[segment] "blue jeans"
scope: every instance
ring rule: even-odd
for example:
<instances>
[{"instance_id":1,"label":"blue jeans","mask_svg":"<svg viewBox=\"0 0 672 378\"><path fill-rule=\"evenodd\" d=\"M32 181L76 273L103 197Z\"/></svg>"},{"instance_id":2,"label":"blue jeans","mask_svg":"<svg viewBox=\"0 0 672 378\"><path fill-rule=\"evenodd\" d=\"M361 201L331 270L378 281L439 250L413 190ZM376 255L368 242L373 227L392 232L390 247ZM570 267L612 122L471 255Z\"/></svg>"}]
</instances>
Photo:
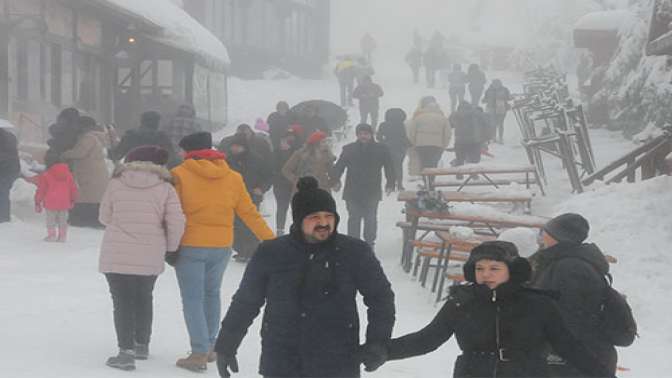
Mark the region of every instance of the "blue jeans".
<instances>
[{"instance_id":1,"label":"blue jeans","mask_svg":"<svg viewBox=\"0 0 672 378\"><path fill-rule=\"evenodd\" d=\"M207 353L214 344L219 331L221 316L221 306L220 291L223 275L231 255L231 248L213 248L181 247L175 268L182 299L184 317L190 338L192 353Z\"/></svg>"}]
</instances>

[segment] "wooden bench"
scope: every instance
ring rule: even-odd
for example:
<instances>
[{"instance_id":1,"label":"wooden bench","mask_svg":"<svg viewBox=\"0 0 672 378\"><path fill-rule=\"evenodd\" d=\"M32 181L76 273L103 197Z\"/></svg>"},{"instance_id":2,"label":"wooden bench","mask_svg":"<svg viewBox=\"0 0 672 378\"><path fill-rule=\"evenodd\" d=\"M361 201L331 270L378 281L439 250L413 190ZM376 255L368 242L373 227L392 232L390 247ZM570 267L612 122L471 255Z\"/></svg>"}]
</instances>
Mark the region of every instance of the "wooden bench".
<instances>
[{"instance_id":1,"label":"wooden bench","mask_svg":"<svg viewBox=\"0 0 672 378\"><path fill-rule=\"evenodd\" d=\"M542 195L546 195L538 172L535 166L530 165L491 167L476 164L464 166L447 168L426 168L421 171L427 189L434 190L436 178L442 176L467 176L463 181L456 181L454 186L458 187L457 192L461 191L465 186L476 185L491 185L498 189L500 185L507 185L507 183L518 182L524 183L529 190L533 184L539 186ZM496 182L489 176L498 175L520 175L524 175L524 179L513 179L509 178ZM480 176L486 180L473 180ZM443 182L444 186L449 186L450 182Z\"/></svg>"},{"instance_id":2,"label":"wooden bench","mask_svg":"<svg viewBox=\"0 0 672 378\"><path fill-rule=\"evenodd\" d=\"M494 192L490 193L472 193L453 191L441 191L441 196L445 202L482 203L512 203L515 207L519 204L525 208L526 213L531 213L531 203L534 196L529 193L518 193L514 194L508 193L498 193ZM398 201L409 203L418 199L418 192L414 191L404 191L399 193L398 197ZM439 183L434 183L437 188Z\"/></svg>"}]
</instances>

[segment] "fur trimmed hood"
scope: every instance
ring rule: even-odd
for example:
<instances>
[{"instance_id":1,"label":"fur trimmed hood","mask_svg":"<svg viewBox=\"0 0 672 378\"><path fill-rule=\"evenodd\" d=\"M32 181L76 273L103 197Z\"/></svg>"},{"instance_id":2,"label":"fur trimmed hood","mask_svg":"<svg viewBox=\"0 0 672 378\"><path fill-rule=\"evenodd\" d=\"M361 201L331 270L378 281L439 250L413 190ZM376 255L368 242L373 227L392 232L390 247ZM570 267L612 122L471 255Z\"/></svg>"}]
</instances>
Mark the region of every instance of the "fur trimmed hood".
<instances>
[{"instance_id":1,"label":"fur trimmed hood","mask_svg":"<svg viewBox=\"0 0 672 378\"><path fill-rule=\"evenodd\" d=\"M153 176L157 178L155 181L167 182L173 184L173 179L171 173L165 167L154 164L150 162L142 161L137 161L133 162L120 164L114 169L113 177L121 180L128 185L133 186L151 186L147 179L151 178ZM144 185L136 182L138 178L145 176ZM152 184L157 184L160 182L156 182Z\"/></svg>"}]
</instances>

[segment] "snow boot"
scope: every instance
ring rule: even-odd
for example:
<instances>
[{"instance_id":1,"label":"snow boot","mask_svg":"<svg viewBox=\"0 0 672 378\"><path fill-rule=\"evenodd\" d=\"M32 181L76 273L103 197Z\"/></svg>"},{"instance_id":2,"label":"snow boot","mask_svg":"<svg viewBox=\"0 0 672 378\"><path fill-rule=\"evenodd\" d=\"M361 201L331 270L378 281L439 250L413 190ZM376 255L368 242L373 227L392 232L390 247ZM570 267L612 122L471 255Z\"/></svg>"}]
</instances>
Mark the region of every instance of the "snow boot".
<instances>
[{"instance_id":1,"label":"snow boot","mask_svg":"<svg viewBox=\"0 0 672 378\"><path fill-rule=\"evenodd\" d=\"M135 370L134 350L123 350L122 348L117 356L109 357L105 365L121 370L128 371Z\"/></svg>"},{"instance_id":2,"label":"snow boot","mask_svg":"<svg viewBox=\"0 0 672 378\"><path fill-rule=\"evenodd\" d=\"M208 353L207 360L208 363L212 363L217 361L217 352L211 349Z\"/></svg>"},{"instance_id":3,"label":"snow boot","mask_svg":"<svg viewBox=\"0 0 672 378\"><path fill-rule=\"evenodd\" d=\"M134 348L134 358L137 360L147 360L149 356L149 349L148 344L143 344L135 343Z\"/></svg>"},{"instance_id":4,"label":"snow boot","mask_svg":"<svg viewBox=\"0 0 672 378\"><path fill-rule=\"evenodd\" d=\"M67 233L68 229L66 224L65 226L60 226L58 230L58 242L62 242L63 243L67 241Z\"/></svg>"},{"instance_id":5,"label":"snow boot","mask_svg":"<svg viewBox=\"0 0 672 378\"><path fill-rule=\"evenodd\" d=\"M47 232L48 230L48 234L43 240L47 242L57 242L56 229L52 227L48 227Z\"/></svg>"},{"instance_id":6,"label":"snow boot","mask_svg":"<svg viewBox=\"0 0 672 378\"><path fill-rule=\"evenodd\" d=\"M197 372L202 372L207 370L208 353L191 353L187 358L177 359L176 366L190 371Z\"/></svg>"}]
</instances>

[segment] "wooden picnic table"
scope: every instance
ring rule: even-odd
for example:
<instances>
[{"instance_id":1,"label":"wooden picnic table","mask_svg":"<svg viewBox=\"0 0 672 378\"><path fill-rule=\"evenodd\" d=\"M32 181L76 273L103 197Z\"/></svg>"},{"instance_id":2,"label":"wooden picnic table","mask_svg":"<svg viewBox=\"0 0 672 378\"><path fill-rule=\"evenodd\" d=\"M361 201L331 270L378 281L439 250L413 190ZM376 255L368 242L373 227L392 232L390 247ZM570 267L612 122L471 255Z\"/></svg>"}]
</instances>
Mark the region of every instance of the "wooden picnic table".
<instances>
[{"instance_id":1,"label":"wooden picnic table","mask_svg":"<svg viewBox=\"0 0 672 378\"><path fill-rule=\"evenodd\" d=\"M540 188L542 195L546 195L536 167L532 165L506 166L497 166L499 167L490 166L468 165L466 166L443 168L426 168L421 171L426 186L429 190L433 190L438 187L458 186L457 192L461 191L465 186L482 185L491 185L497 189L501 185L506 185L515 182L525 184L526 188L530 189L532 184L536 184ZM494 180L491 176L498 175L510 175L513 174L525 174L524 180L519 179L507 178ZM463 180L436 182L436 178L442 176L467 176ZM480 176L486 180L482 182L474 179Z\"/></svg>"},{"instance_id":2,"label":"wooden picnic table","mask_svg":"<svg viewBox=\"0 0 672 378\"><path fill-rule=\"evenodd\" d=\"M514 210L516 204L523 204L525 207L525 213L531 213L531 203L534 196L528 192L526 193L498 193L494 192L484 193L473 193L454 191L441 191L441 196L445 202L449 202L488 203L510 203L514 204ZM406 202L408 203L417 200L419 194L415 191L403 191L398 194L398 201Z\"/></svg>"},{"instance_id":3,"label":"wooden picnic table","mask_svg":"<svg viewBox=\"0 0 672 378\"><path fill-rule=\"evenodd\" d=\"M407 205L406 212L407 221L411 226L404 230L404 236L401 261L403 267L406 272L410 272L412 265L413 241L418 239L417 234L421 218L436 220L448 221L452 224L436 224L436 227L432 227L432 224L425 222L425 229L423 237L432 231L444 231L451 226L464 226L472 228L482 228L485 233L496 237L499 233L498 229L502 229L520 227L541 229L549 219L547 218L529 215L493 214L477 215L452 212L441 212L421 211Z\"/></svg>"}]
</instances>

